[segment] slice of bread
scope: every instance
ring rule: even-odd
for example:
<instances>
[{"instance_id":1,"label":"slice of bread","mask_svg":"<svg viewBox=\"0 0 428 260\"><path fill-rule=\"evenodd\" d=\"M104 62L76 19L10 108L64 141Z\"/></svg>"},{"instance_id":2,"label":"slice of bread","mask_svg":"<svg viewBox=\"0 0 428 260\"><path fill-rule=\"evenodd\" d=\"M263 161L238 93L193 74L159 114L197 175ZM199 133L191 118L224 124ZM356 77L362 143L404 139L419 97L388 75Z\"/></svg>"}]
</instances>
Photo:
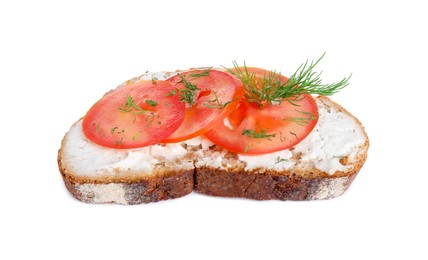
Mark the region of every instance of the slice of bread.
<instances>
[{"instance_id":1,"label":"slice of bread","mask_svg":"<svg viewBox=\"0 0 428 260\"><path fill-rule=\"evenodd\" d=\"M293 148L274 153L255 156L233 154L219 147L203 137L197 137L180 143L168 144L159 144L147 147L132 149L112 149L99 146L93 143L82 134L81 119L76 122L65 136L58 154L58 165L67 189L79 200L91 203L109 203L136 204L153 202L185 196L194 190L204 194L226 197L238 197L262 200L274 199L285 200L304 200L327 199L339 196L348 188L366 160L369 143L368 138L360 122L343 108L326 97L316 97L320 116L316 127L309 136ZM130 83L154 78L161 79L171 76L171 73L147 73L120 85L125 86Z\"/></svg>"}]
</instances>

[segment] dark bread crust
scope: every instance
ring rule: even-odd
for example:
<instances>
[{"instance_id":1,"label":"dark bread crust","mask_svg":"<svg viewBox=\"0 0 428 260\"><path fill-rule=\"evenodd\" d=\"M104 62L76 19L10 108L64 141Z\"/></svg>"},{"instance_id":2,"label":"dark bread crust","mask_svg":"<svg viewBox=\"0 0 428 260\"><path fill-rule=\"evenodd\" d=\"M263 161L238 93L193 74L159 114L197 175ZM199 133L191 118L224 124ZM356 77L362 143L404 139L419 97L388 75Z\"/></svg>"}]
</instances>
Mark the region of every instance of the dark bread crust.
<instances>
[{"instance_id":1,"label":"dark bread crust","mask_svg":"<svg viewBox=\"0 0 428 260\"><path fill-rule=\"evenodd\" d=\"M111 184L100 183L96 184L92 183L77 183L63 174L62 175L66 187L75 198L83 202L92 203L111 203L134 204L138 204L155 202L163 200L178 198L187 195L192 192L194 184L194 170L188 170L169 176L158 176L148 179L141 180L137 182L121 183L109 183ZM118 186L123 191L123 195L119 200L118 197L113 197L111 200L98 198L106 194L97 194L97 188L103 189L112 184ZM85 185L91 185L89 189L85 189Z\"/></svg>"},{"instance_id":2,"label":"dark bread crust","mask_svg":"<svg viewBox=\"0 0 428 260\"><path fill-rule=\"evenodd\" d=\"M67 138L67 134L63 139L61 148L58 152L57 160L59 169L66 187L71 194L77 199L83 202L90 203L110 203L133 204L138 204L155 202L163 200L172 199L182 197L191 193L194 185L194 169L178 171L169 169L162 169L149 176L136 176L132 177L125 175L120 178L102 178L80 177L72 172L68 172L67 166L63 164L63 148ZM114 185L114 191L110 188ZM107 192L112 194L105 194Z\"/></svg>"},{"instance_id":3,"label":"dark bread crust","mask_svg":"<svg viewBox=\"0 0 428 260\"><path fill-rule=\"evenodd\" d=\"M195 177L195 183L194 190L200 193L213 196L245 198L259 200L295 200L293 201L307 200L330 199L340 195L348 189L358 172L356 172L344 177L338 176L318 177L320 176L309 177L304 177L292 173L286 174L266 173L230 172L220 169L204 168L197 169Z\"/></svg>"}]
</instances>

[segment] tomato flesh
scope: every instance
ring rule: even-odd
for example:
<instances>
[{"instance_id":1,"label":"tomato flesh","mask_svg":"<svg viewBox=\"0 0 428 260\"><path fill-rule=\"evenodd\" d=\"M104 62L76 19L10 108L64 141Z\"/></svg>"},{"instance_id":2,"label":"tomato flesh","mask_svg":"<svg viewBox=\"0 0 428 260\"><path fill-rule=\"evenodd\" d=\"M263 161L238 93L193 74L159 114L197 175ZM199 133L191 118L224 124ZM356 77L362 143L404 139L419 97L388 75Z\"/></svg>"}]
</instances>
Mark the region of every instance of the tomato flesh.
<instances>
[{"instance_id":1,"label":"tomato flesh","mask_svg":"<svg viewBox=\"0 0 428 260\"><path fill-rule=\"evenodd\" d=\"M124 86L106 94L103 98L93 105L87 113L83 120L82 128L86 137L93 142L102 146L121 149L142 147L152 145L158 143L176 131L183 121L185 108L178 95L172 95L170 94L176 87L165 81L140 81L140 82Z\"/></svg>"},{"instance_id":2,"label":"tomato flesh","mask_svg":"<svg viewBox=\"0 0 428 260\"><path fill-rule=\"evenodd\" d=\"M212 128L217 122L222 120L237 107L243 94L242 83L229 73L217 70L210 69L208 70L193 70L181 73L166 80L175 86L181 95L186 90L186 83L194 85L197 89L191 93L194 95L193 104L186 103L185 116L183 122L177 130L161 142L177 142L192 138L203 134Z\"/></svg>"},{"instance_id":3,"label":"tomato flesh","mask_svg":"<svg viewBox=\"0 0 428 260\"><path fill-rule=\"evenodd\" d=\"M286 149L296 145L306 137L314 128L318 120L318 108L315 101L311 95L307 94L303 94L298 97L291 97L279 103L273 103L266 102L261 107L253 102L244 97L237 108L228 115L224 120L220 121L209 131L204 135L210 140L221 147L235 153L256 154L270 153ZM257 68L246 68L250 73L254 73L258 78L270 72ZM288 80L287 78L278 74L284 82Z\"/></svg>"}]
</instances>

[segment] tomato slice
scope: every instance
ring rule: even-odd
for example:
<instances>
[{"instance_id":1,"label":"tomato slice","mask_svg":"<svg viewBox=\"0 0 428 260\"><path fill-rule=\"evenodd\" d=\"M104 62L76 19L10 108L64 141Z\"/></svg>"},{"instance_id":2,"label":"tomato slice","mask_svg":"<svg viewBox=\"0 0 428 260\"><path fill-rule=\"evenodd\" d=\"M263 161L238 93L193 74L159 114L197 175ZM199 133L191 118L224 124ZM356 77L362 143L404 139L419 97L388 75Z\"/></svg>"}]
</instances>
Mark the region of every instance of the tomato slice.
<instances>
[{"instance_id":1,"label":"tomato slice","mask_svg":"<svg viewBox=\"0 0 428 260\"><path fill-rule=\"evenodd\" d=\"M304 139L314 128L318 120L318 108L312 96L308 94L303 94L298 97L292 97L278 104L266 103L261 107L253 102L250 102L245 96L241 101L238 107L223 120L219 122L209 131L204 135L209 139L216 144L232 152L250 154L257 154L268 153L283 150L294 146ZM268 71L257 68L246 68L250 73L254 73L255 77L263 77ZM284 82L288 80L286 77L277 74Z\"/></svg>"},{"instance_id":2,"label":"tomato slice","mask_svg":"<svg viewBox=\"0 0 428 260\"><path fill-rule=\"evenodd\" d=\"M213 127L218 121L222 120L230 113L237 108L243 93L242 83L235 77L229 73L217 70L209 69L200 69L183 72L166 80L176 86L177 90L181 96L182 101L186 103L185 116L184 120L180 127L172 134L161 142L177 142L192 138L203 134Z\"/></svg>"},{"instance_id":3,"label":"tomato slice","mask_svg":"<svg viewBox=\"0 0 428 260\"><path fill-rule=\"evenodd\" d=\"M121 149L130 148L135 148L152 145L158 143L177 130L183 121L185 108L178 95L172 95L170 94L176 87L165 81L141 81L137 83L121 87L107 94L90 108L83 120L82 128L84 133L87 138L97 144L108 147Z\"/></svg>"}]
</instances>

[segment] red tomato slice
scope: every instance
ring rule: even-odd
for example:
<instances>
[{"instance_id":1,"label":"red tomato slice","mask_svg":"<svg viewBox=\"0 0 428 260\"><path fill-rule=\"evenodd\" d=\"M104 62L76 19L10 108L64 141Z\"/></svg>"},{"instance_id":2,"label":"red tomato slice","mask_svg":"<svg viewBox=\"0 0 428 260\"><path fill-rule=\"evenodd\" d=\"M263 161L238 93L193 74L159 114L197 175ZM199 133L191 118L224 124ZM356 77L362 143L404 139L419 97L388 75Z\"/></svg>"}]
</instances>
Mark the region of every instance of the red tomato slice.
<instances>
[{"instance_id":1,"label":"red tomato slice","mask_svg":"<svg viewBox=\"0 0 428 260\"><path fill-rule=\"evenodd\" d=\"M242 83L229 73L216 70L209 69L205 70L193 70L181 73L166 80L176 86L177 90L186 104L185 117L183 122L179 128L172 134L161 142L177 142L192 138L203 134L213 127L219 120L223 120L229 113L236 109L243 94Z\"/></svg>"},{"instance_id":2,"label":"red tomato slice","mask_svg":"<svg viewBox=\"0 0 428 260\"><path fill-rule=\"evenodd\" d=\"M152 145L158 143L176 131L183 121L185 107L178 95L171 95L170 93L175 90L175 86L163 81L142 81L137 83L121 87L107 94L100 100L90 108L83 120L83 131L87 138L97 144L112 148L135 148Z\"/></svg>"},{"instance_id":3,"label":"red tomato slice","mask_svg":"<svg viewBox=\"0 0 428 260\"><path fill-rule=\"evenodd\" d=\"M260 109L258 104L250 102L244 97L241 101L237 109L217 124L209 131L204 135L209 139L216 144L232 152L250 154L257 154L268 153L283 150L294 146L304 139L314 128L318 120L318 108L312 96L307 94L302 94L297 98L293 97L278 104L265 103ZM258 77L263 77L268 71L257 68L247 68L250 73L254 73ZM285 82L287 78L278 74Z\"/></svg>"}]
</instances>

